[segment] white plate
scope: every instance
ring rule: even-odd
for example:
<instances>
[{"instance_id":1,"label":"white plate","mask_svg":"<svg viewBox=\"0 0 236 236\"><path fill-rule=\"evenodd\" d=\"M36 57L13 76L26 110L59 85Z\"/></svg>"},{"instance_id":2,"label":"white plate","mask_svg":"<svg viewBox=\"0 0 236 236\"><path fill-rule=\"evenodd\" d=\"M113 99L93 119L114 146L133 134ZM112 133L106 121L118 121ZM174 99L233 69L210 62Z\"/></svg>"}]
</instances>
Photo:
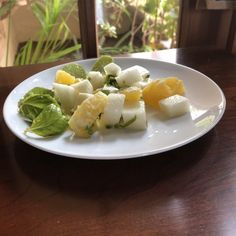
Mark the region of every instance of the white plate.
<instances>
[{"instance_id":1,"label":"white plate","mask_svg":"<svg viewBox=\"0 0 236 236\"><path fill-rule=\"evenodd\" d=\"M143 66L149 70L152 79L170 76L176 76L183 80L187 90L186 96L190 101L192 105L190 113L180 117L171 119L160 119L155 111L148 110L148 126L147 130L138 132L123 130L110 130L103 134L97 133L90 139L78 139L80 138L71 139L71 133L69 130L60 136L49 139L39 139L26 137L23 133L27 127L27 123L20 117L17 111L17 104L20 98L30 89L37 86L51 88L55 77L55 73L62 65L51 68L36 74L27 79L20 84L10 93L5 102L3 110L4 119L8 127L18 138L31 145L42 150L56 154L70 157L90 159L124 159L155 154L177 148L191 142L204 135L218 123L224 112L226 104L225 98L223 93L216 83L200 72L184 66L160 61L152 60L129 58L115 58L115 62L124 69L133 65L139 65ZM94 59L77 62L85 67L88 72L95 60Z\"/></svg>"}]
</instances>

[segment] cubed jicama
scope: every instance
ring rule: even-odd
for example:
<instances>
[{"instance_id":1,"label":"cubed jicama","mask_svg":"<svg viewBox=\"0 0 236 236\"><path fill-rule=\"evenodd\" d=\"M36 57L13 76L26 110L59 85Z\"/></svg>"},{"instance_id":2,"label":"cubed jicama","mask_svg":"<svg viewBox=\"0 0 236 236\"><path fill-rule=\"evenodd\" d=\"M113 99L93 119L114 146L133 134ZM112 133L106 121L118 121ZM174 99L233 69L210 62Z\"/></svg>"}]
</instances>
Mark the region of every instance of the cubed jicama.
<instances>
[{"instance_id":1,"label":"cubed jicama","mask_svg":"<svg viewBox=\"0 0 236 236\"><path fill-rule=\"evenodd\" d=\"M116 80L119 86L122 87L132 86L133 84L142 80L142 77L138 70L139 69L133 68L132 67L127 69L126 69L121 72L117 78L116 76Z\"/></svg>"},{"instance_id":2,"label":"cubed jicama","mask_svg":"<svg viewBox=\"0 0 236 236\"><path fill-rule=\"evenodd\" d=\"M64 85L66 84L53 83L53 86L56 98L58 99L61 104L63 110L68 114L70 114L73 109L74 109L75 101L76 92L74 88L72 86Z\"/></svg>"},{"instance_id":3,"label":"cubed jicama","mask_svg":"<svg viewBox=\"0 0 236 236\"><path fill-rule=\"evenodd\" d=\"M167 98L163 99L159 101L160 110L165 113L168 117L173 117L180 116L188 112L190 108L189 101L186 97L179 95L174 95Z\"/></svg>"},{"instance_id":4,"label":"cubed jicama","mask_svg":"<svg viewBox=\"0 0 236 236\"><path fill-rule=\"evenodd\" d=\"M121 94L116 94L112 93L110 94L109 94L107 98L108 98L106 106L100 120L102 125L107 126L112 126L118 123L120 120L122 114L123 104L124 106L125 95Z\"/></svg>"},{"instance_id":5,"label":"cubed jicama","mask_svg":"<svg viewBox=\"0 0 236 236\"><path fill-rule=\"evenodd\" d=\"M97 71L90 71L88 74L88 79L91 83L93 87L94 91L95 90L102 87L103 86L105 82L105 78L102 74L101 72Z\"/></svg>"},{"instance_id":6,"label":"cubed jicama","mask_svg":"<svg viewBox=\"0 0 236 236\"><path fill-rule=\"evenodd\" d=\"M119 90L119 89L113 86L109 85L104 85L102 89L102 91L103 91L107 94L113 93L117 93Z\"/></svg>"},{"instance_id":7,"label":"cubed jicama","mask_svg":"<svg viewBox=\"0 0 236 236\"><path fill-rule=\"evenodd\" d=\"M92 94L93 92L93 87L89 80L85 79L86 80L83 80L74 84L73 84L70 86L74 88L76 92L83 93L87 93Z\"/></svg>"},{"instance_id":8,"label":"cubed jicama","mask_svg":"<svg viewBox=\"0 0 236 236\"><path fill-rule=\"evenodd\" d=\"M110 75L117 76L120 74L121 70L120 66L119 66L116 64L112 62L113 63L110 63L105 66L104 65L104 70L106 74L106 75Z\"/></svg>"},{"instance_id":9,"label":"cubed jicama","mask_svg":"<svg viewBox=\"0 0 236 236\"><path fill-rule=\"evenodd\" d=\"M147 120L146 116L145 105L143 101L140 101L134 104L125 104L123 108L122 115L124 124L125 124L133 119L135 120L129 125L125 128L136 130L145 130L147 127Z\"/></svg>"},{"instance_id":10,"label":"cubed jicama","mask_svg":"<svg viewBox=\"0 0 236 236\"><path fill-rule=\"evenodd\" d=\"M74 104L74 110L76 110L77 106L81 104L83 101L92 96L94 95L87 93L80 93L76 92Z\"/></svg>"},{"instance_id":11,"label":"cubed jicama","mask_svg":"<svg viewBox=\"0 0 236 236\"><path fill-rule=\"evenodd\" d=\"M145 68L141 66L137 65L130 67L131 68L137 69L144 80L148 79L150 76L150 72Z\"/></svg>"},{"instance_id":12,"label":"cubed jicama","mask_svg":"<svg viewBox=\"0 0 236 236\"><path fill-rule=\"evenodd\" d=\"M133 86L143 89L144 88L150 83L152 82L152 79L148 78L147 79L134 83Z\"/></svg>"}]
</instances>

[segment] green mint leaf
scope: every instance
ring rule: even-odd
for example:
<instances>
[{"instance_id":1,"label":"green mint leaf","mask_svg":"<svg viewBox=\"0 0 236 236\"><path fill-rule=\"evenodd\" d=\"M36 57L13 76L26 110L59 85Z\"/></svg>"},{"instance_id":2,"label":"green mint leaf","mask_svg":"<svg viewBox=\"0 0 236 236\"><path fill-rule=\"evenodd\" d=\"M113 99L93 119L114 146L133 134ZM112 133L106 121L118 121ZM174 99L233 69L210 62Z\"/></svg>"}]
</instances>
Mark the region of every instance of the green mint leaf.
<instances>
[{"instance_id":1,"label":"green mint leaf","mask_svg":"<svg viewBox=\"0 0 236 236\"><path fill-rule=\"evenodd\" d=\"M102 55L104 56L99 57L95 63L92 68L92 71L98 71L102 73L103 74L105 74L104 67L105 66L108 64L111 64L109 63L113 62L113 58L112 57L107 55Z\"/></svg>"},{"instance_id":2,"label":"green mint leaf","mask_svg":"<svg viewBox=\"0 0 236 236\"><path fill-rule=\"evenodd\" d=\"M51 105L46 106L38 116L33 120L32 125L24 132L31 132L43 137L48 137L60 134L64 132L68 127L68 117L63 114L60 108L54 104L49 104Z\"/></svg>"},{"instance_id":3,"label":"green mint leaf","mask_svg":"<svg viewBox=\"0 0 236 236\"><path fill-rule=\"evenodd\" d=\"M114 125L115 128L124 128L130 125L134 122L135 122L136 118L136 114L133 118L124 123L122 118L119 123Z\"/></svg>"},{"instance_id":4,"label":"green mint leaf","mask_svg":"<svg viewBox=\"0 0 236 236\"><path fill-rule=\"evenodd\" d=\"M108 75L106 76L106 80L105 84L111 86L115 87L119 89L120 88L115 78L116 77L112 75Z\"/></svg>"},{"instance_id":5,"label":"green mint leaf","mask_svg":"<svg viewBox=\"0 0 236 236\"><path fill-rule=\"evenodd\" d=\"M68 64L63 67L62 70L72 75L72 76L76 76L74 77L79 78L86 79L87 75L87 74L85 70L81 65L73 63L69 64Z\"/></svg>"},{"instance_id":6,"label":"green mint leaf","mask_svg":"<svg viewBox=\"0 0 236 236\"><path fill-rule=\"evenodd\" d=\"M89 126L88 125L85 127L86 133L87 131L88 135L92 135L94 132L94 124L93 124Z\"/></svg>"}]
</instances>

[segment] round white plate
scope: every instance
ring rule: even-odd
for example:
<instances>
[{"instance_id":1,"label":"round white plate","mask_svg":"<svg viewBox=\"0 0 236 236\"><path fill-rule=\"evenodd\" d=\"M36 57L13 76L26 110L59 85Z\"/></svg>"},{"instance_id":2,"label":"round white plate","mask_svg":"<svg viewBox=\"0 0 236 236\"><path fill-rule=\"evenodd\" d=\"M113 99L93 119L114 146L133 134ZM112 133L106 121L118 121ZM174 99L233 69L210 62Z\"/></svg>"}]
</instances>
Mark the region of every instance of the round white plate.
<instances>
[{"instance_id":1,"label":"round white plate","mask_svg":"<svg viewBox=\"0 0 236 236\"><path fill-rule=\"evenodd\" d=\"M17 104L20 98L30 89L37 86L51 88L55 77L56 72L62 65L51 68L36 74L27 79L20 84L10 93L5 102L3 110L4 119L8 127L18 138L31 145L42 150L56 154L70 157L90 159L122 159L150 155L159 153L177 148L191 142L204 135L218 123L224 112L226 104L225 98L223 93L216 83L202 73L187 67L181 65L168 63L162 61L130 58L115 58L115 62L124 69L134 65L140 65L146 68L150 71L151 77L153 79L170 76L176 76L184 81L187 90L186 97L190 100L191 106L191 112L183 116L170 119L162 119L156 111L147 109L148 128L144 131L110 130L104 133L96 133L89 139L71 138L71 132L67 131L61 135L50 139L34 138L30 138L24 135L24 131L28 125L18 114ZM91 60L78 61L78 63L84 66L88 72L91 68L96 59L89 59Z\"/></svg>"}]
</instances>

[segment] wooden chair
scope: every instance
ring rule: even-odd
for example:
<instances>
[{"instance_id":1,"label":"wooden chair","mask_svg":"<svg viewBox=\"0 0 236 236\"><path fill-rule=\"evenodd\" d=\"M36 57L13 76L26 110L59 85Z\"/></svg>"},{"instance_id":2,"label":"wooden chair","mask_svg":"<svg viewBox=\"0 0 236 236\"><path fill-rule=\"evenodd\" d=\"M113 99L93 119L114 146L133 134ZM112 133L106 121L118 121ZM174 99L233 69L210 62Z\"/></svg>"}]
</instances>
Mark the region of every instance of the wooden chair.
<instances>
[{"instance_id":1,"label":"wooden chair","mask_svg":"<svg viewBox=\"0 0 236 236\"><path fill-rule=\"evenodd\" d=\"M182 0L180 7L180 14L178 42L178 47L205 47L226 50L236 54L236 12L235 10L236 6L236 2L223 0L219 1L213 0Z\"/></svg>"},{"instance_id":2,"label":"wooden chair","mask_svg":"<svg viewBox=\"0 0 236 236\"><path fill-rule=\"evenodd\" d=\"M96 7L95 0L78 0L78 2L80 29L82 48L83 58L94 58L98 56L98 39L97 35L96 14Z\"/></svg>"}]
</instances>

